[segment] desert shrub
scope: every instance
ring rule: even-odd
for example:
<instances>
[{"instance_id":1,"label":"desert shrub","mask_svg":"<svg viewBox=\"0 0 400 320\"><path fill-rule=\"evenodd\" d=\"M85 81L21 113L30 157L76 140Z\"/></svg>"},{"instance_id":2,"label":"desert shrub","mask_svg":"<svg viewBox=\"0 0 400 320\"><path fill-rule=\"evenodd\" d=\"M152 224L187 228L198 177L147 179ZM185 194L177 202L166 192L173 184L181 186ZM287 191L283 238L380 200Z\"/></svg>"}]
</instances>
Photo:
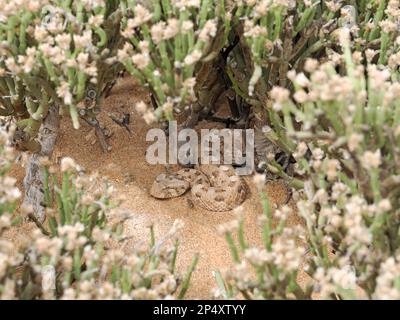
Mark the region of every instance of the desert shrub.
<instances>
[{"instance_id":1,"label":"desert shrub","mask_svg":"<svg viewBox=\"0 0 400 320\"><path fill-rule=\"evenodd\" d=\"M332 59L330 53L337 48L340 27L349 29L354 40L354 46L359 51L380 49L373 59L380 64L389 63L388 58L396 49L394 45L397 33L397 1L227 1L167 1L40 1L33 3L2 1L1 33L0 68L2 116L10 115L18 119L17 138L23 146L31 150L38 150L41 146L35 139L50 105L61 106L60 112L70 114L75 127L79 127L79 115L92 122L97 112L96 103L82 106L84 100L98 100L103 90L123 67L152 91L155 113L142 103L138 104L138 110L145 115L145 121L172 120L174 111L179 112L191 105L195 112L209 108L219 94L227 87L231 87L235 94L254 107L272 127L275 133L268 136L286 152L293 152L294 145L286 136L280 113L270 107L270 91L275 84L293 89L286 74L292 68L301 71L307 58Z\"/></svg>"},{"instance_id":2,"label":"desert shrub","mask_svg":"<svg viewBox=\"0 0 400 320\"><path fill-rule=\"evenodd\" d=\"M289 76L293 83L296 92L291 96L287 89L275 87L272 94L276 97L275 108L283 112L287 138L292 140L297 146L294 156L297 161L295 166L297 175L304 180L304 187L296 194L297 208L305 223L301 233L311 253L300 260L299 248L284 245L280 233L285 228L276 227L274 244L262 249L244 249L244 259L237 260L238 268L251 265L256 269L258 278L250 277L248 283L241 282L244 278L234 273L226 278L227 283L249 297L254 298L288 297L292 292L297 298L312 297L304 294L318 293L323 298L341 299L366 297L376 299L398 299L400 292L398 287L399 221L399 147L400 138L399 113L398 54L394 53L388 57L389 64L385 66L373 63L376 52L367 49L365 57L358 51L353 51L348 30L342 28L340 36L342 51L336 54L336 58L323 63L311 59L306 62L306 73L289 72ZM306 271L312 278L311 286L300 290L298 286L287 280L288 272L276 270L286 260L280 257L281 250L287 250L283 256L287 259L295 259L297 267L304 261ZM289 275L289 279L295 279L297 274L295 267ZM276 211L280 217L285 208ZM267 224L272 224L270 215ZM311 153L309 158L305 157L307 152ZM289 241L286 234L283 241ZM267 214L270 210L264 206Z\"/></svg>"},{"instance_id":3,"label":"desert shrub","mask_svg":"<svg viewBox=\"0 0 400 320\"><path fill-rule=\"evenodd\" d=\"M296 280L307 250L301 240L305 238L305 229L300 226L292 227L286 226L286 220L293 211L290 207L286 206L273 211L265 194L261 193L263 212L258 221L262 229L263 247L248 244L245 239L245 232L243 219L244 209L240 207L236 209L237 218L229 223L219 226L219 231L227 240L235 265L227 270L217 271L215 275L217 286L215 293L216 297L222 297L226 299L237 298L241 296L246 299L310 299L312 292L312 286L301 287ZM256 182L263 185L264 181L263 176L257 176ZM236 234L238 241L233 241Z\"/></svg>"},{"instance_id":4,"label":"desert shrub","mask_svg":"<svg viewBox=\"0 0 400 320\"><path fill-rule=\"evenodd\" d=\"M286 134L287 130L279 104L272 105L274 100L284 98L282 91L273 90L274 86L286 87L292 94L295 88L287 73L292 69L299 73L305 70L306 62L310 57L322 62L338 59L337 53L340 49L340 34L342 29L350 30L351 46L357 51L373 53L372 62L379 64L391 64L398 49L395 39L399 36L398 21L398 1L239 1L235 1L232 13L232 30L240 39L239 45L232 51L226 72L228 74L235 92L248 102L261 120L259 126L268 125L271 130L265 130L265 136L285 152L291 155L295 150L295 144ZM269 169L286 178L285 172L275 163L270 163Z\"/></svg>"},{"instance_id":5,"label":"desert shrub","mask_svg":"<svg viewBox=\"0 0 400 320\"><path fill-rule=\"evenodd\" d=\"M9 1L0 1L0 102L2 106L0 110L2 116L11 116L17 119L17 133L15 138L21 147L34 151L40 150L40 143L36 140L39 129L51 106L58 105L60 113L70 115L75 128L79 128L79 116L86 117L89 121L98 112L96 103L108 82L113 79L122 66L110 58L114 57L121 40L119 36L119 26L121 17L116 10L119 1Z\"/></svg>"},{"instance_id":6,"label":"desert shrub","mask_svg":"<svg viewBox=\"0 0 400 320\"><path fill-rule=\"evenodd\" d=\"M169 0L165 1L151 1L147 2L121 1L121 7L124 17L122 21L121 34L126 40L123 48L118 51L118 58L130 73L144 85L148 86L153 95L155 111L148 108L142 101L137 107L138 111L144 115L144 119L148 122L153 122L157 120L172 120L175 112L181 112L183 108L196 100L195 87L197 80L202 77L207 77L211 64L225 45L230 26L230 20L226 13L224 1L182 1Z\"/></svg>"},{"instance_id":7,"label":"desert shrub","mask_svg":"<svg viewBox=\"0 0 400 320\"><path fill-rule=\"evenodd\" d=\"M395 282L398 272L391 273L392 280L387 279L382 284L383 273L387 274L388 263L396 264L399 244L399 174L400 170L399 155L399 104L398 63L397 54L388 57L392 62L388 67L372 63L375 53L367 50L365 60L359 51L351 52L350 39L344 30L342 37L343 54L337 62L328 62L310 70L309 78L304 75L293 77L296 88L295 98L296 106L288 100L283 108L287 121L288 135L293 137L298 143L298 157L302 154L307 144L313 153L310 163L303 159L298 162L298 171L307 177L305 189L305 199L298 202L299 211L306 221L312 251L315 256L310 262L310 271L323 283L327 281L333 282L332 291L324 290L324 295L335 292L340 283L336 283L332 270L348 270L348 280L355 279L353 285L359 285L370 298L399 298L399 291ZM347 73L340 74L334 70L338 64L344 64ZM296 130L289 119L293 115L301 125ZM335 253L332 259L327 254L332 248ZM295 78L304 80L301 84Z\"/></svg>"},{"instance_id":8,"label":"desert shrub","mask_svg":"<svg viewBox=\"0 0 400 320\"><path fill-rule=\"evenodd\" d=\"M182 226L178 220L165 237L157 241L152 227L151 231L150 243L138 243L128 254L123 249L123 244L130 239L123 235L123 222L130 218L128 214L118 215L113 222L107 221L113 207L110 198L113 188L99 183L98 179L84 175L78 175L78 167L71 158L63 158L61 165L62 176L60 184L55 176L46 169L46 200L48 225L41 224L27 207L16 211L16 205L21 193L15 186L15 179L7 175L7 170L13 160L13 148L6 144L10 137L3 130L1 136L2 142L0 150L1 166L0 190L1 194L0 221L0 299L150 299L183 298L188 287L191 275L197 262L197 256L184 277L179 276L175 268L178 246L178 242L171 244L166 243ZM19 245L3 237L6 231L15 227L21 219L21 212L27 213L39 227L29 235L30 239Z\"/></svg>"}]
</instances>

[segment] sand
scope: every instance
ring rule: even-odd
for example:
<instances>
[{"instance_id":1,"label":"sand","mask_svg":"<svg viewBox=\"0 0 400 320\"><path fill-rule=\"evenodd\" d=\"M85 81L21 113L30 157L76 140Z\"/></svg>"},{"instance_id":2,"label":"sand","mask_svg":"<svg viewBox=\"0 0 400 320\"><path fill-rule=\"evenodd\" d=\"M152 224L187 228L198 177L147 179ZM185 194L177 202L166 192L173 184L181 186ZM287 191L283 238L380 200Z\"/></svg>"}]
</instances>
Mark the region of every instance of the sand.
<instances>
[{"instance_id":1,"label":"sand","mask_svg":"<svg viewBox=\"0 0 400 320\"><path fill-rule=\"evenodd\" d=\"M142 100L150 104L150 100L143 88L139 87L131 77L121 78L112 91L110 96L102 101L102 112L98 118L114 133L109 140L112 150L109 154L103 152L98 143L92 144L84 138L92 129L82 121L80 130L74 130L68 117L62 120L60 134L52 161L56 161L65 156L73 157L88 173L98 171L102 176L107 176L116 190L116 194L125 198L121 208L133 212L133 218L126 223L125 230L128 236L133 236L127 246L127 250L138 242L149 238L148 225L154 224L156 234L160 237L169 230L175 219L181 219L184 223L184 229L179 233L180 245L178 257L178 269L183 273L195 253L201 254L199 262L186 297L190 299L201 299L212 298L211 292L216 285L213 275L214 271L229 268L232 260L225 239L217 233L217 226L234 218L233 212L216 213L197 208L191 208L188 203L188 195L176 199L160 201L152 198L148 191L156 175L165 171L164 166L158 165L154 166L147 163L145 156L146 149L149 144L145 140L147 130L151 128L136 114L134 108L135 102ZM250 178L246 178L251 194L244 203L246 236L249 243L261 246L261 232L256 219L262 212L257 192ZM274 182L266 185L266 191L272 203L279 206L287 197L287 190L281 182ZM130 127L132 135L124 128L115 124L107 114L112 111L131 113ZM8 235L18 241L26 236L33 228L32 223L25 222L20 228ZM18 178L21 189L24 172L22 168L15 166L11 174ZM300 224L300 220L294 213L289 221L290 225ZM303 282L306 277L301 274L298 281ZM214 126L208 123L207 127Z\"/></svg>"}]
</instances>

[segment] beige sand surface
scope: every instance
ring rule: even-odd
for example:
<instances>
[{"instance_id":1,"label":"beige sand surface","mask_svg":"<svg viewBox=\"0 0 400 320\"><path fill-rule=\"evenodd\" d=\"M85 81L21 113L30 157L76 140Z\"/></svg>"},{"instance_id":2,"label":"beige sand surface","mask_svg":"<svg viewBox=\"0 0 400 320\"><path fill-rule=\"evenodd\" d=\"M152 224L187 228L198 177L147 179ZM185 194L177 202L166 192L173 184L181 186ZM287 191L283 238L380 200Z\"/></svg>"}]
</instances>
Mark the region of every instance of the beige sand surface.
<instances>
[{"instance_id":1,"label":"beige sand surface","mask_svg":"<svg viewBox=\"0 0 400 320\"><path fill-rule=\"evenodd\" d=\"M148 225L154 224L157 235L162 235L171 227L175 219L181 219L186 225L179 235L180 243L180 250L178 256L178 268L183 271L185 266L189 265L194 253L200 253L200 259L197 269L192 278L192 285L186 297L196 299L211 298L211 291L216 285L212 274L214 270L228 268L231 264L231 257L225 241L217 232L217 226L233 219L233 212L219 213L206 211L200 208L190 208L186 196L170 200L161 201L150 197L148 191L155 176L166 169L162 166L153 166L146 163L145 152L148 145L145 140L146 132L150 127L145 124L134 111L134 103L142 99L150 103L145 91L141 88L130 78L125 78L120 80L109 97L102 102L102 113L99 119L112 130L113 134L109 141L113 150L109 153L103 153L98 144L92 145L84 138L92 128L82 122L82 130L73 130L69 119L63 119L61 127L61 133L59 137L53 160L66 156L72 157L89 172L97 171L102 175L107 176L119 195L124 196L125 200L122 207L128 209L134 214L134 218L126 223L126 233L133 237L127 248L148 237ZM250 177L246 179L250 188L251 194L244 204L246 215L246 235L250 243L261 244L261 235L260 228L257 223L257 218L262 212L257 193ZM286 199L286 188L277 181L266 186L267 193L274 204L279 205ZM132 136L126 130L113 122L107 114L111 111L122 111L131 113L131 124ZM17 241L33 228L32 223L24 223L19 232L13 232L11 236ZM22 168L14 167L13 172L21 184L23 176ZM293 225L300 223L300 219L295 214L288 222ZM299 281L303 281L305 277L301 275Z\"/></svg>"}]
</instances>

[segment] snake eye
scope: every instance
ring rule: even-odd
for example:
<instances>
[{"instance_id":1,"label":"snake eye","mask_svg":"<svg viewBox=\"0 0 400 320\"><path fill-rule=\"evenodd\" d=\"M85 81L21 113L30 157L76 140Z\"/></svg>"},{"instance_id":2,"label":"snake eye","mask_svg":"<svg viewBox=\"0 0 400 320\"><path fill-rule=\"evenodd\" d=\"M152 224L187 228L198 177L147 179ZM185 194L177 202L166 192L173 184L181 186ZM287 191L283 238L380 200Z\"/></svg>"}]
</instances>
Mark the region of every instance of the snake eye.
<instances>
[{"instance_id":1,"label":"snake eye","mask_svg":"<svg viewBox=\"0 0 400 320\"><path fill-rule=\"evenodd\" d=\"M96 98L96 94L97 95L95 90L91 89L87 91L86 99L89 100L94 100Z\"/></svg>"}]
</instances>

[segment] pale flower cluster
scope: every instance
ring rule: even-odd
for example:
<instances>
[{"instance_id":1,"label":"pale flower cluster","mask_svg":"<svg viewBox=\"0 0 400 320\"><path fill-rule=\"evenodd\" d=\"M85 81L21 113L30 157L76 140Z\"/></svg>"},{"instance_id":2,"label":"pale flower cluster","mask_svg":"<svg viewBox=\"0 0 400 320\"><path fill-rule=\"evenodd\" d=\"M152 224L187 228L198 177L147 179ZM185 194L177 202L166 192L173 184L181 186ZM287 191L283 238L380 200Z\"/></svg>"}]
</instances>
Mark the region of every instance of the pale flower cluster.
<instances>
[{"instance_id":1,"label":"pale flower cluster","mask_svg":"<svg viewBox=\"0 0 400 320\"><path fill-rule=\"evenodd\" d=\"M376 299L389 300L400 300L400 291L397 287L396 283L400 275L400 269L399 256L387 258L380 266L379 273L376 280L377 284L373 297Z\"/></svg>"},{"instance_id":2,"label":"pale flower cluster","mask_svg":"<svg viewBox=\"0 0 400 320\"><path fill-rule=\"evenodd\" d=\"M346 290L356 290L356 276L354 270L353 271L349 265L345 265L340 268L333 268L325 269L321 267L317 269L313 276L315 280L317 289L316 292L319 292L322 298L326 299L335 294L339 289Z\"/></svg>"},{"instance_id":3,"label":"pale flower cluster","mask_svg":"<svg viewBox=\"0 0 400 320\"><path fill-rule=\"evenodd\" d=\"M40 11L41 9L42 8L50 3L50 0L11 0L13 1L7 0L1 0L0 3L0 21L4 22L5 19L9 16L14 15L20 12L22 8L23 9L27 9L29 11L34 13Z\"/></svg>"}]
</instances>

